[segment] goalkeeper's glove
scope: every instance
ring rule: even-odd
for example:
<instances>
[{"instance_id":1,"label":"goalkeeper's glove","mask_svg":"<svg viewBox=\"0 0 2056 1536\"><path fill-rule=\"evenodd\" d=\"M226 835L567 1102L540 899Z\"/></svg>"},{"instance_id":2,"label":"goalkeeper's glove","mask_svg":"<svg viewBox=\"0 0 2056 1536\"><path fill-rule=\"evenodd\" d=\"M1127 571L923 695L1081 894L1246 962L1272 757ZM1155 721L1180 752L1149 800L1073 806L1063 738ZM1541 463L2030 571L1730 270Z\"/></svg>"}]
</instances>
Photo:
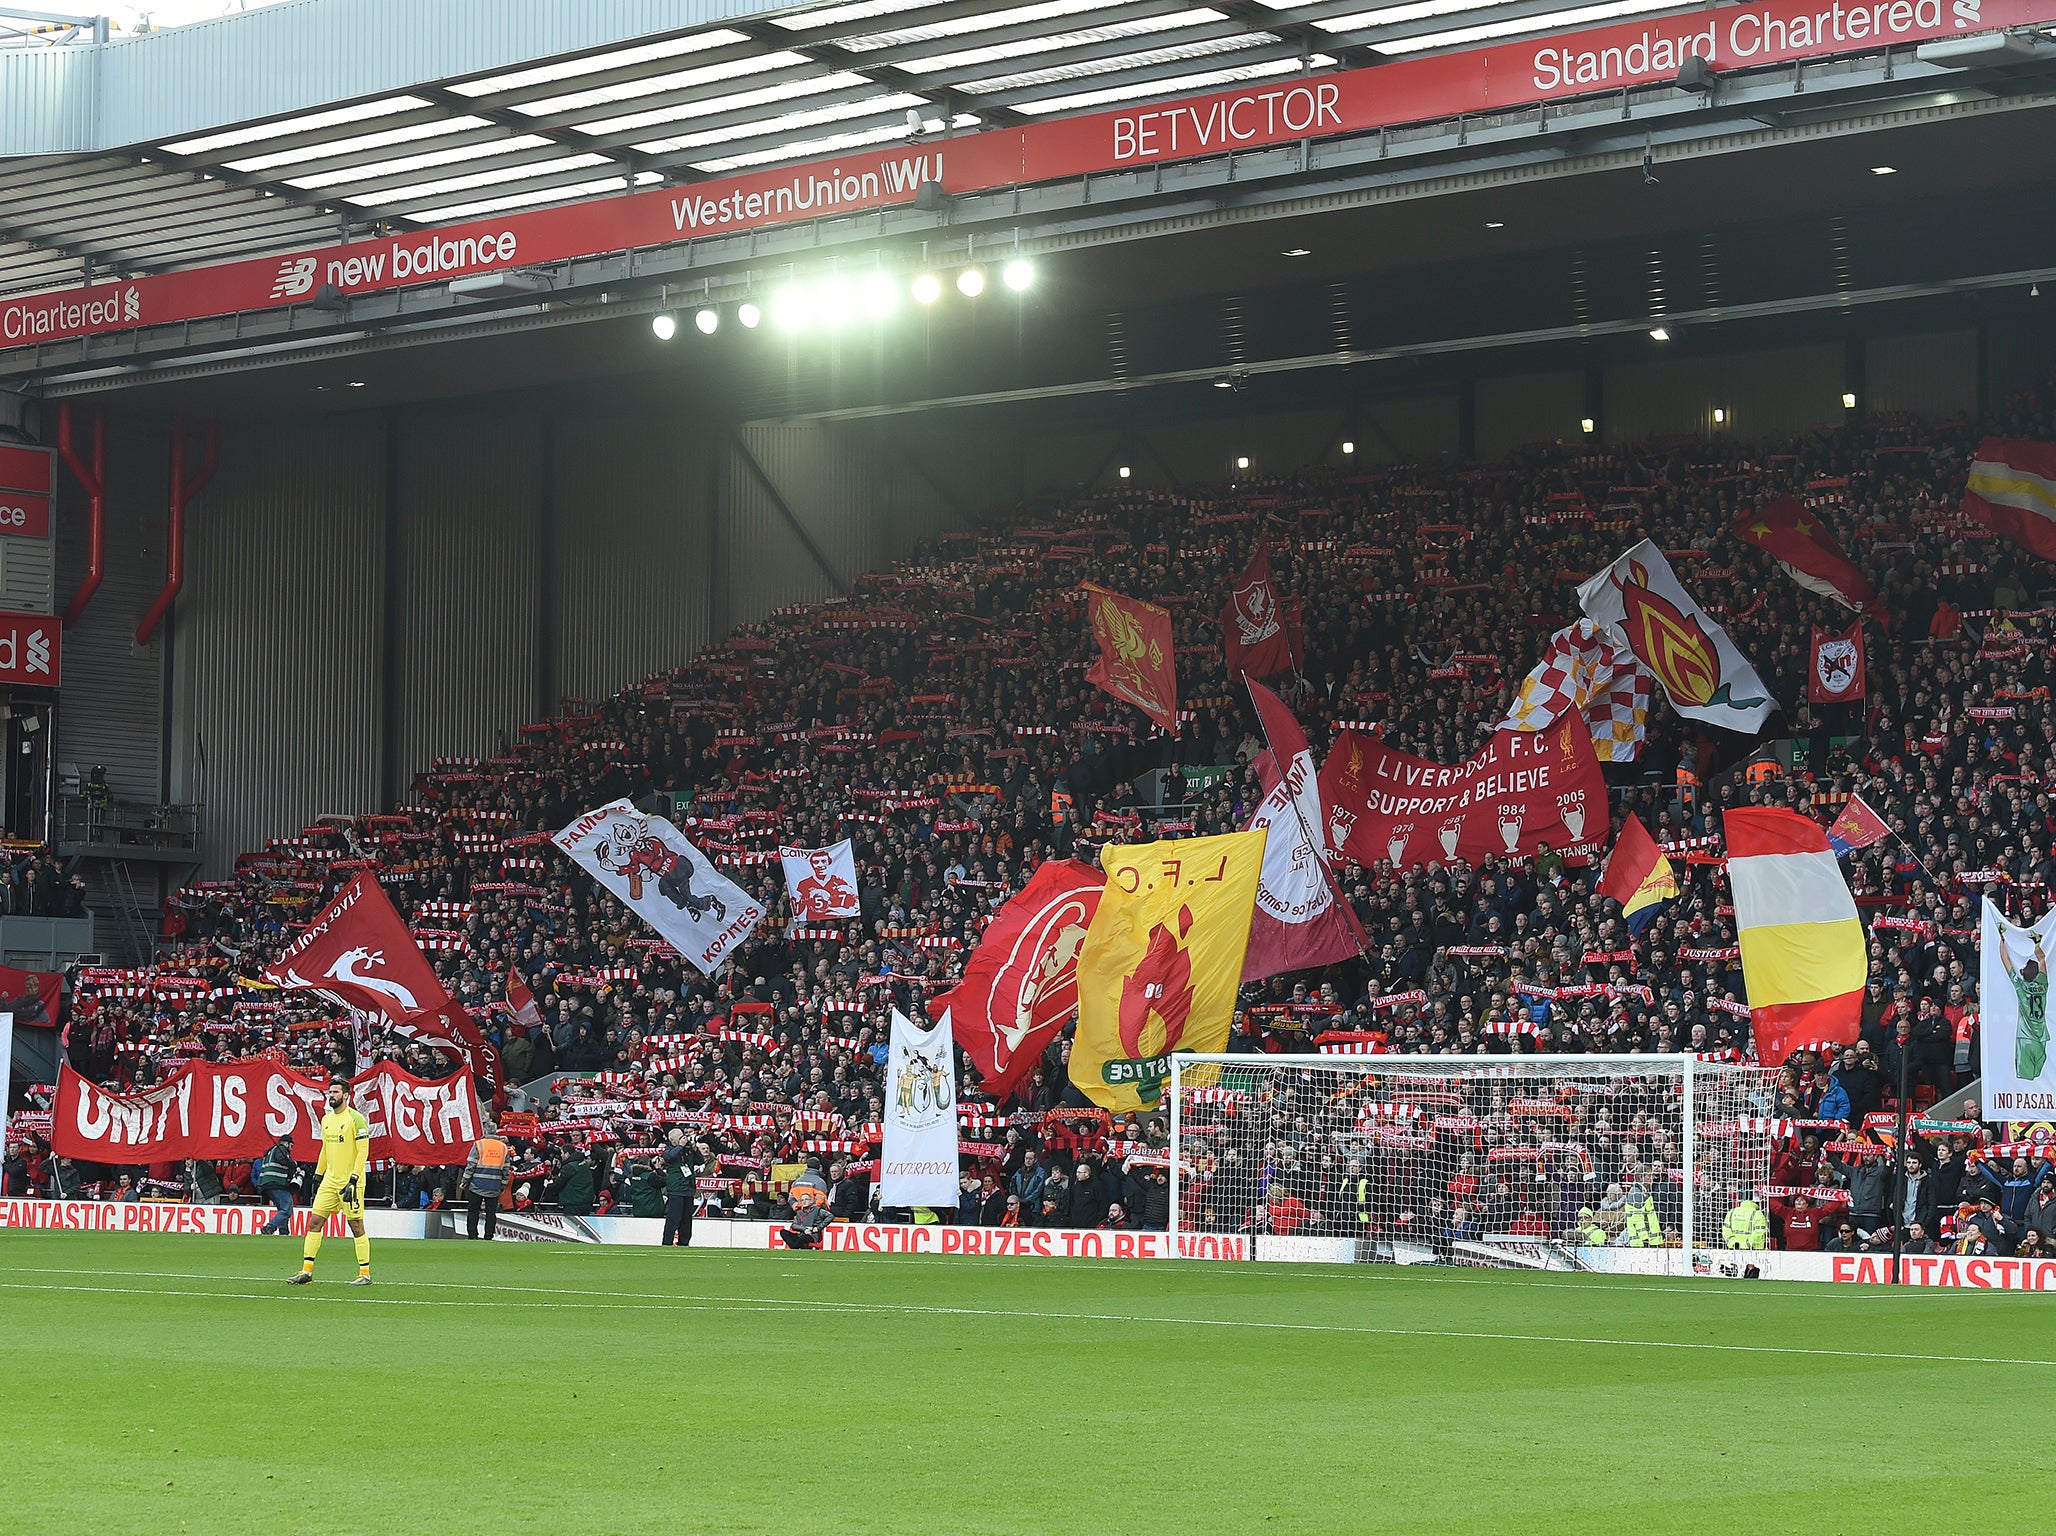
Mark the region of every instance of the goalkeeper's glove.
<instances>
[{"instance_id":1,"label":"goalkeeper's glove","mask_svg":"<svg viewBox=\"0 0 2056 1536\"><path fill-rule=\"evenodd\" d=\"M354 1203L358 1200L358 1179L353 1175L343 1187L342 1195L345 1202Z\"/></svg>"}]
</instances>

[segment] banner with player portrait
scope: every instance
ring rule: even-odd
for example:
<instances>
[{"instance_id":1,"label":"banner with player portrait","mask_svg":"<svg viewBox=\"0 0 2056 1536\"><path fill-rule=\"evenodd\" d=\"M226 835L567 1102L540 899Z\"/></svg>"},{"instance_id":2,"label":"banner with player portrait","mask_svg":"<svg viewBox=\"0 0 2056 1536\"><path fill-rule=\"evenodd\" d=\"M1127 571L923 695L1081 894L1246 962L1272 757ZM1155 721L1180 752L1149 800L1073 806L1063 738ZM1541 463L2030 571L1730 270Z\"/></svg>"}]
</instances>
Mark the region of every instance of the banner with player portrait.
<instances>
[{"instance_id":1,"label":"banner with player portrait","mask_svg":"<svg viewBox=\"0 0 2056 1536\"><path fill-rule=\"evenodd\" d=\"M852 841L846 839L824 848L811 849L781 846L779 853L795 923L801 924L851 918L861 915Z\"/></svg>"},{"instance_id":2,"label":"banner with player portrait","mask_svg":"<svg viewBox=\"0 0 2056 1536\"><path fill-rule=\"evenodd\" d=\"M2056 1109L2056 1065L2051 1062L2048 1006L2050 959L2056 952L2056 908L2030 926L2012 924L1988 897L1982 902L1981 953L1980 1078L1984 1113L1993 1120L2039 1118Z\"/></svg>"},{"instance_id":3,"label":"banner with player portrait","mask_svg":"<svg viewBox=\"0 0 2056 1536\"><path fill-rule=\"evenodd\" d=\"M959 1197L959 1135L953 1039L943 1025L923 1031L895 1008L891 1020L879 1170L879 1200L881 1207L929 1207L954 1210Z\"/></svg>"},{"instance_id":4,"label":"banner with player portrait","mask_svg":"<svg viewBox=\"0 0 2056 1536\"><path fill-rule=\"evenodd\" d=\"M645 815L624 798L585 813L552 837L556 846L635 913L704 974L712 975L763 919L766 910L726 877L667 819Z\"/></svg>"}]
</instances>

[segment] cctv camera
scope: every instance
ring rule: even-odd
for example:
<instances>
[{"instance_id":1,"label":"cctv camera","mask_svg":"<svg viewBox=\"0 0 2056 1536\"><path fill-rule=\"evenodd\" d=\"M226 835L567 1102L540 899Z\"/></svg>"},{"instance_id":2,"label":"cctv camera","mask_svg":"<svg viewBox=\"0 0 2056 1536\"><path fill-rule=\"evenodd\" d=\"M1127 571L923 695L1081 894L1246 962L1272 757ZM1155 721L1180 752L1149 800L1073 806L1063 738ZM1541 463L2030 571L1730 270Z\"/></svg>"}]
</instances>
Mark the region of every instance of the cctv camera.
<instances>
[{"instance_id":1,"label":"cctv camera","mask_svg":"<svg viewBox=\"0 0 2056 1536\"><path fill-rule=\"evenodd\" d=\"M1642 165L1642 177L1644 186L1654 186L1659 184L1659 180L1653 172L1653 155L1649 150L1645 149Z\"/></svg>"},{"instance_id":2,"label":"cctv camera","mask_svg":"<svg viewBox=\"0 0 2056 1536\"><path fill-rule=\"evenodd\" d=\"M917 108L909 107L906 112L905 117L906 130L911 137L921 137L925 132L925 124L920 112Z\"/></svg>"}]
</instances>

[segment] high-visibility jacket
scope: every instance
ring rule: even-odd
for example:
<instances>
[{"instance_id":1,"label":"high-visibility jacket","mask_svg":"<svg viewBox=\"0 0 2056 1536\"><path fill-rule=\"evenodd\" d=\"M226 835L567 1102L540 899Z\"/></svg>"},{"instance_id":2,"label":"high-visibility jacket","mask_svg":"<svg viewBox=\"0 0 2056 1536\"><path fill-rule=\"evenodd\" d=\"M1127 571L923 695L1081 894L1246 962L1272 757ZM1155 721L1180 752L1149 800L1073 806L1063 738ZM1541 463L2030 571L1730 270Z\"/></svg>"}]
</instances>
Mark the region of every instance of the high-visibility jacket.
<instances>
[{"instance_id":1,"label":"high-visibility jacket","mask_svg":"<svg viewBox=\"0 0 2056 1536\"><path fill-rule=\"evenodd\" d=\"M1662 1245L1661 1226L1653 1199L1627 1207L1626 1247L1657 1247Z\"/></svg>"},{"instance_id":2,"label":"high-visibility jacket","mask_svg":"<svg viewBox=\"0 0 2056 1536\"><path fill-rule=\"evenodd\" d=\"M468 1155L464 1177L467 1187L474 1193L483 1197L498 1195L505 1182L511 1155L509 1145L494 1135L487 1135L475 1142Z\"/></svg>"},{"instance_id":3,"label":"high-visibility jacket","mask_svg":"<svg viewBox=\"0 0 2056 1536\"><path fill-rule=\"evenodd\" d=\"M1372 1209L1373 1183L1371 1179L1360 1176L1355 1180L1354 1199L1356 1219L1359 1224L1369 1225L1373 1219Z\"/></svg>"},{"instance_id":4,"label":"high-visibility jacket","mask_svg":"<svg viewBox=\"0 0 2056 1536\"><path fill-rule=\"evenodd\" d=\"M1762 1250L1768 1248L1768 1222L1766 1213L1754 1200L1745 1198L1728 1212L1722 1224L1722 1239L1724 1248L1740 1250Z\"/></svg>"}]
</instances>

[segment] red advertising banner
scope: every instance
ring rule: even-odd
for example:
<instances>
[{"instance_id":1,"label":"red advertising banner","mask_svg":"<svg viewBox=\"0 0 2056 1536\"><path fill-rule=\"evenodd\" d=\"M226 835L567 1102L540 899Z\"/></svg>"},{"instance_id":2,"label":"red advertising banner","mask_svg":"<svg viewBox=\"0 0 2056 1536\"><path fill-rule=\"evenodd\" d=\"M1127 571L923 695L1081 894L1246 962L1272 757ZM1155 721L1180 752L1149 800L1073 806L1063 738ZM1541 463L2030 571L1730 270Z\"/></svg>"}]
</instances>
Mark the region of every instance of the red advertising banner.
<instances>
[{"instance_id":1,"label":"red advertising banner","mask_svg":"<svg viewBox=\"0 0 2056 1536\"><path fill-rule=\"evenodd\" d=\"M1694 55L1722 72L1913 45L1930 39L2056 22L2056 0L1876 0L1821 9L1815 0L1767 0L1570 32L1307 78L1295 78L954 138L918 153L902 148L857 151L796 165L318 249L0 301L0 348L297 304L329 285L346 295L380 292L467 275L910 204L922 182L938 181L953 195L1145 167L1172 161L1508 109L1668 81Z\"/></svg>"},{"instance_id":2,"label":"red advertising banner","mask_svg":"<svg viewBox=\"0 0 2056 1536\"><path fill-rule=\"evenodd\" d=\"M1399 868L1459 860L1476 866L1488 858L1529 857L1548 847L1573 864L1592 861L1608 834L1610 816L1607 789L1582 718L1575 713L1545 732L1498 731L1481 751L1459 765L1447 766L1395 750L1373 736L1345 731L1335 741L1320 774L1321 797L1328 814L1330 844L1358 863L1369 867L1384 859Z\"/></svg>"},{"instance_id":3,"label":"red advertising banner","mask_svg":"<svg viewBox=\"0 0 2056 1536\"><path fill-rule=\"evenodd\" d=\"M117 1094L93 1084L61 1063L50 1138L53 1152L84 1161L122 1165L186 1159L223 1160L260 1157L282 1134L293 1137L295 1159L312 1163L320 1154L320 1119L327 1087L322 1081L268 1060L188 1063L154 1088L132 1095ZM418 1079L385 1062L351 1082L352 1101L370 1122L372 1159L438 1165L462 1163L479 1132L479 1108L469 1073L438 1081Z\"/></svg>"},{"instance_id":4,"label":"red advertising banner","mask_svg":"<svg viewBox=\"0 0 2056 1536\"><path fill-rule=\"evenodd\" d=\"M49 495L55 490L55 452L49 449L0 443L0 490L15 490Z\"/></svg>"},{"instance_id":5,"label":"red advertising banner","mask_svg":"<svg viewBox=\"0 0 2056 1536\"><path fill-rule=\"evenodd\" d=\"M61 621L51 616L0 612L0 684L56 687L60 684L61 640Z\"/></svg>"},{"instance_id":6,"label":"red advertising banner","mask_svg":"<svg viewBox=\"0 0 2056 1536\"><path fill-rule=\"evenodd\" d=\"M55 487L55 453L50 449L0 444L0 535L46 539L50 532L50 506Z\"/></svg>"}]
</instances>

